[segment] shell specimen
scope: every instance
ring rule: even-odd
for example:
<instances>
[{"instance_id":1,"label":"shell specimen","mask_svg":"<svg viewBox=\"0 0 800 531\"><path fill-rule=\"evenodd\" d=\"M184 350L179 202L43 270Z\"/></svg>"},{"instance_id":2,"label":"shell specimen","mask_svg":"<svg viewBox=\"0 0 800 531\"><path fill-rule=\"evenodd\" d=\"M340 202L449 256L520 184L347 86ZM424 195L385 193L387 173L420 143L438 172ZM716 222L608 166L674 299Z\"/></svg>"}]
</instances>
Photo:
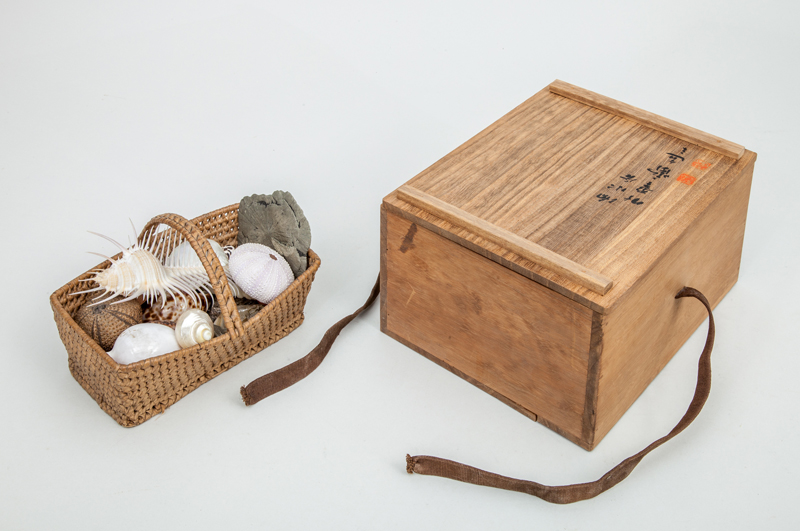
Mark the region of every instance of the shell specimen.
<instances>
[{"instance_id":1,"label":"shell specimen","mask_svg":"<svg viewBox=\"0 0 800 531\"><path fill-rule=\"evenodd\" d=\"M240 246L232 251L229 261L230 273L234 280L246 294L262 303L266 304L273 300L294 281L294 275L287 261L276 251L266 246L255 243L249 243Z\"/></svg>"},{"instance_id":2,"label":"shell specimen","mask_svg":"<svg viewBox=\"0 0 800 531\"><path fill-rule=\"evenodd\" d=\"M143 323L131 327L125 330L117 339L112 350L108 353L114 361L120 364L129 364L149 358L175 351L180 348L175 336L175 331L166 326L152 323Z\"/></svg>"},{"instance_id":3,"label":"shell specimen","mask_svg":"<svg viewBox=\"0 0 800 531\"><path fill-rule=\"evenodd\" d=\"M156 300L179 299L190 300L195 304L213 299L213 292L209 279L196 254L186 242L171 241L169 237L155 231L155 227L139 241L127 249L109 237L94 233L112 242L122 250L122 256L116 260L100 255L112 262L108 268L93 271L94 275L90 280L94 281L99 287L75 293L84 293L102 291L94 300L96 304L108 301L118 296L124 297L113 304L141 297L149 304L153 304ZM219 248L218 255L226 256L221 247L213 242L211 247ZM227 256L222 266L228 276L226 264ZM238 288L230 285L234 294L239 292ZM191 252L186 251L187 246ZM162 263L166 254L166 260Z\"/></svg>"},{"instance_id":4,"label":"shell specimen","mask_svg":"<svg viewBox=\"0 0 800 531\"><path fill-rule=\"evenodd\" d=\"M113 300L100 304L84 304L75 315L75 322L106 351L112 348L116 339L125 329L142 322L143 316L141 305L136 301L129 301L119 304L112 304Z\"/></svg>"},{"instance_id":5,"label":"shell specimen","mask_svg":"<svg viewBox=\"0 0 800 531\"><path fill-rule=\"evenodd\" d=\"M239 230L237 238L239 246L248 243L259 243L274 249L288 261L294 275L298 276L307 269L307 256L311 241L311 232L309 222L290 192L276 191L269 195L254 195L242 198L239 205Z\"/></svg>"},{"instance_id":6,"label":"shell specimen","mask_svg":"<svg viewBox=\"0 0 800 531\"><path fill-rule=\"evenodd\" d=\"M210 317L205 312L195 309L190 309L183 313L178 319L175 330L175 336L178 343L182 348L187 348L209 340L214 337L214 327Z\"/></svg>"},{"instance_id":7,"label":"shell specimen","mask_svg":"<svg viewBox=\"0 0 800 531\"><path fill-rule=\"evenodd\" d=\"M189 309L197 309L205 311L209 309L210 305L206 304L206 301L201 300L197 304L190 299L171 299L161 300L156 302L151 306L145 308L143 312L143 322L160 322L163 324L170 323L173 327L180 316Z\"/></svg>"}]
</instances>

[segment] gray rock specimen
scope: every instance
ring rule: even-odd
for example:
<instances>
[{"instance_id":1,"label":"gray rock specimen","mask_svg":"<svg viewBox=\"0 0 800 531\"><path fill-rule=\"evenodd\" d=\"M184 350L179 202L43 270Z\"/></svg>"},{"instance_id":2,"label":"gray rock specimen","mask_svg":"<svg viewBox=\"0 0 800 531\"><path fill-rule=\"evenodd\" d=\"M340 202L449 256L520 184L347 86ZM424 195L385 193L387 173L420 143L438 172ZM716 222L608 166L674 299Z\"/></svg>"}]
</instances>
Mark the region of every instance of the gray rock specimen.
<instances>
[{"instance_id":1,"label":"gray rock specimen","mask_svg":"<svg viewBox=\"0 0 800 531\"><path fill-rule=\"evenodd\" d=\"M308 262L307 256L311 241L310 226L302 210L289 192L276 191L269 195L253 195L242 199L239 206L239 223L238 244L259 243L275 249L286 259L296 277L306 270Z\"/></svg>"}]
</instances>

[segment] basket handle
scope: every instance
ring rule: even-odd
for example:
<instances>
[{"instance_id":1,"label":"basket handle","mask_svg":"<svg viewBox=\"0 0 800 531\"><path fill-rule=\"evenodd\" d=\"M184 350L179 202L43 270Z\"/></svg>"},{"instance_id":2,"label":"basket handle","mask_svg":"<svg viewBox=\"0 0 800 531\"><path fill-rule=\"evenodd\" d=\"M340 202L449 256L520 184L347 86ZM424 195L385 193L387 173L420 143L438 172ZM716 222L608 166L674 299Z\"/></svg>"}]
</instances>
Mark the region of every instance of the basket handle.
<instances>
[{"instance_id":1,"label":"basket handle","mask_svg":"<svg viewBox=\"0 0 800 531\"><path fill-rule=\"evenodd\" d=\"M192 222L177 214L168 213L156 216L149 221L142 230L139 238L140 242L148 230L161 224L167 225L177 231L191 246L197 255L209 278L210 283L219 303L224 323L232 338L238 338L244 334L244 329L224 270L214 250L204 235Z\"/></svg>"}]
</instances>

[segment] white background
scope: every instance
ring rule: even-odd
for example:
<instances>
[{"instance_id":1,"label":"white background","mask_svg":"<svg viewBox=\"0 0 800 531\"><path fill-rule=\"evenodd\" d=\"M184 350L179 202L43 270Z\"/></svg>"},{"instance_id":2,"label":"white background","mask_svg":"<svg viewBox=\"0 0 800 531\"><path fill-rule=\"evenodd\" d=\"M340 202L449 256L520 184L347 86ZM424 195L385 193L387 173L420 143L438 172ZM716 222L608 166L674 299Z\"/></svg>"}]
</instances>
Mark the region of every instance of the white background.
<instances>
[{"instance_id":1,"label":"white background","mask_svg":"<svg viewBox=\"0 0 800 531\"><path fill-rule=\"evenodd\" d=\"M3 235L0 376L0 529L727 529L798 529L798 508L798 287L798 127L800 12L795 2L296 2L230 1L45 2L0 1L0 167ZM363 303L379 270L379 201L390 192L558 77L744 145L757 153L740 280L715 311L718 326L712 395L695 425L645 459L627 480L598 498L569 506L553 506L530 496L405 473L405 453L443 456L507 475L553 484L590 481L671 429L688 406L707 327L702 326L593 453L584 451L380 333L377 304L345 330L321 368L301 383L249 409L240 400L238 387L307 353L331 324ZM130 217L139 228L154 215L174 211L189 218L276 188L292 191L311 220L314 248L324 260L309 297L304 326L277 344L198 389L162 415L134 429L119 428L72 379L49 305L49 294L98 262L84 251L115 251L86 229L127 240Z\"/></svg>"}]
</instances>

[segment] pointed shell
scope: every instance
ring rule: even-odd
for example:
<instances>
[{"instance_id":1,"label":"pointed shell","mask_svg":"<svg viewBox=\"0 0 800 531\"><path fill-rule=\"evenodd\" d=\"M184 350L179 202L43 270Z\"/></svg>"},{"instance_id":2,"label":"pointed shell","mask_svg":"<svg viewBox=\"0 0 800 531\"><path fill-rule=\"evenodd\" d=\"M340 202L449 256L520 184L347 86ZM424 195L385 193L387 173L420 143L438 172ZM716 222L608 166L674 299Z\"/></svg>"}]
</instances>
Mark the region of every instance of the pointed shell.
<instances>
[{"instance_id":1,"label":"pointed shell","mask_svg":"<svg viewBox=\"0 0 800 531\"><path fill-rule=\"evenodd\" d=\"M73 295L92 292L101 292L93 300L96 305L120 295L128 301L142 296L148 303L169 298L180 298L208 302L213 299L214 293L208 276L198 257L189 244L184 242L176 246L166 260L168 264L164 265L161 261L171 245L168 237L161 236L161 232L154 233L151 229L142 239L127 249L117 242L103 235L98 235L110 240L122 250L122 256L116 260L111 260L111 265L104 269L94 271L93 280L98 287L72 293ZM224 249L217 243L209 240L225 271L227 259ZM235 297L243 294L235 284L229 281L229 287Z\"/></svg>"},{"instance_id":2,"label":"pointed shell","mask_svg":"<svg viewBox=\"0 0 800 531\"><path fill-rule=\"evenodd\" d=\"M175 332L167 326L151 323L142 323L131 327L122 332L115 342L114 347L108 354L119 364L129 364L149 358L161 355L178 350L180 347L175 337Z\"/></svg>"},{"instance_id":3,"label":"pointed shell","mask_svg":"<svg viewBox=\"0 0 800 531\"><path fill-rule=\"evenodd\" d=\"M190 309L183 313L178 319L175 329L175 336L178 343L182 348L187 348L208 341L214 337L214 327L211 319L205 312L195 309Z\"/></svg>"},{"instance_id":4,"label":"pointed shell","mask_svg":"<svg viewBox=\"0 0 800 531\"><path fill-rule=\"evenodd\" d=\"M248 295L254 299L266 304L273 300L289 286L294 280L294 275L287 261L276 251L264 245L253 243L248 243L235 248L229 259L229 272L235 283Z\"/></svg>"}]
</instances>

